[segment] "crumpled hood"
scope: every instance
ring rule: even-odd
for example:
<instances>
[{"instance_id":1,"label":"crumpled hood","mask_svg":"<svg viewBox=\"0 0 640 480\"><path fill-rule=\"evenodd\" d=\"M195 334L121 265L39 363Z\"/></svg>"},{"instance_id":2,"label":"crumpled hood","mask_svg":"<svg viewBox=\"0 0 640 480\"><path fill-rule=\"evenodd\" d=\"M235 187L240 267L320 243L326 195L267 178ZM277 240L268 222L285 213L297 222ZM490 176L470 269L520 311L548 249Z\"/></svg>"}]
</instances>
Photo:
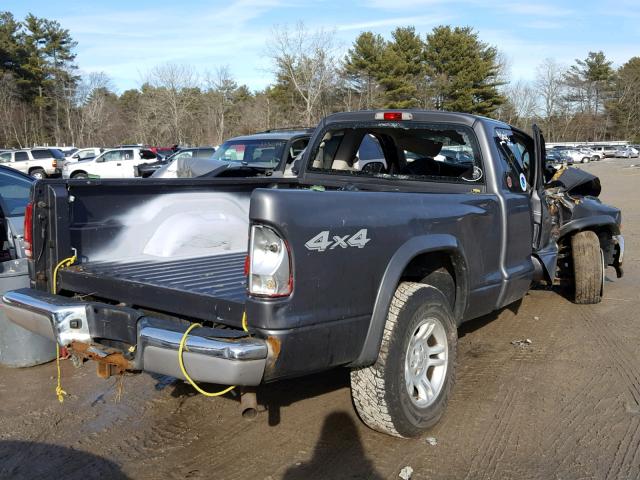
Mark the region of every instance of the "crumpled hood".
<instances>
[{"instance_id":1,"label":"crumpled hood","mask_svg":"<svg viewBox=\"0 0 640 480\"><path fill-rule=\"evenodd\" d=\"M570 195L598 197L601 192L601 186L600 179L596 176L577 168L571 167L560 169L545 186L551 188L557 187L564 191Z\"/></svg>"}]
</instances>

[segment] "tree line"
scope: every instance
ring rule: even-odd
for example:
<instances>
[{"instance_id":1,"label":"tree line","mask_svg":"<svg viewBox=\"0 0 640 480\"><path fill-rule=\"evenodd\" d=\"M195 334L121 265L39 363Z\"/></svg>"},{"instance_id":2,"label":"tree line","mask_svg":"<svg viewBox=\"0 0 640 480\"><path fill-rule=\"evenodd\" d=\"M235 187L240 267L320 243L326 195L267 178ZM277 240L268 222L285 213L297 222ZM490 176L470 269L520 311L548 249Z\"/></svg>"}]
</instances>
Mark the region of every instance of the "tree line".
<instances>
[{"instance_id":1,"label":"tree line","mask_svg":"<svg viewBox=\"0 0 640 480\"><path fill-rule=\"evenodd\" d=\"M618 139L640 140L640 58L635 57L616 69L603 52L594 52L566 67L549 58L537 67L535 81L509 81L508 63L497 47L483 42L477 32L469 27L438 26L424 35L411 26L396 28L388 39L368 30L357 36L345 53L339 49L333 31L309 31L303 24L274 28L267 47L273 68L273 82L263 90L253 91L247 86L238 84L228 66L213 66L210 72L200 73L189 65L161 64L147 72L138 87L118 93L107 73L83 73L76 62L76 41L59 22L28 15L20 22L8 11L0 15L0 145L16 147L47 144L87 146L106 146L124 143L215 145L234 135L296 125L313 126L323 116L338 111L380 108L420 108L467 112L488 116L525 128L535 121L541 125L549 141Z\"/></svg>"}]
</instances>

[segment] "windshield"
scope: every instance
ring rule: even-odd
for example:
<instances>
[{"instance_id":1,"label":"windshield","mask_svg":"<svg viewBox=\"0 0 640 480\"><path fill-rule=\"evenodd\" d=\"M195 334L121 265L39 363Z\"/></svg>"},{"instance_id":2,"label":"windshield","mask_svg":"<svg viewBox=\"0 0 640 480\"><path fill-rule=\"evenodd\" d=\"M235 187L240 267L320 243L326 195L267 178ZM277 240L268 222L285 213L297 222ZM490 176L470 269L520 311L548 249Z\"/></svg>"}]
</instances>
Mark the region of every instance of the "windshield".
<instances>
[{"instance_id":1,"label":"windshield","mask_svg":"<svg viewBox=\"0 0 640 480\"><path fill-rule=\"evenodd\" d=\"M266 168L276 168L280 162L286 144L286 140L231 140L226 142L213 154L212 159L228 162L236 162L245 165Z\"/></svg>"}]
</instances>

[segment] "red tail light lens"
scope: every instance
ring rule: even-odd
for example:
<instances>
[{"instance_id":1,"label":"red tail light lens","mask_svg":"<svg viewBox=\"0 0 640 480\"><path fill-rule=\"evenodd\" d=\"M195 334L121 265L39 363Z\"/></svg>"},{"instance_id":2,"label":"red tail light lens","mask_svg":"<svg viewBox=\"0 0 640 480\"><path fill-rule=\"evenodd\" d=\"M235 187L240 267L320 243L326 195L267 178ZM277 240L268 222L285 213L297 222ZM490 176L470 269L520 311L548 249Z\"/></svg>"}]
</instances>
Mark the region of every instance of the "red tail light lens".
<instances>
[{"instance_id":1,"label":"red tail light lens","mask_svg":"<svg viewBox=\"0 0 640 480\"><path fill-rule=\"evenodd\" d=\"M25 254L27 258L32 259L32 247L33 225L33 203L29 202L26 207L25 211L24 220L24 244Z\"/></svg>"}]
</instances>

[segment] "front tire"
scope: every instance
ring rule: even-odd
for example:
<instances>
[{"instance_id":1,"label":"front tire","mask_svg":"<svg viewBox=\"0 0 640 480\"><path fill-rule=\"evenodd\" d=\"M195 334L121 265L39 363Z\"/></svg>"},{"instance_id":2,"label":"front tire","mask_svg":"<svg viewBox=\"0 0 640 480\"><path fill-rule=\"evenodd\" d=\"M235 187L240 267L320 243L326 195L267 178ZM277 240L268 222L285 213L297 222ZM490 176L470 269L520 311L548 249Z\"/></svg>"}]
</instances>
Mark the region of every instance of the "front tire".
<instances>
[{"instance_id":1,"label":"front tire","mask_svg":"<svg viewBox=\"0 0 640 480\"><path fill-rule=\"evenodd\" d=\"M574 301L578 304L593 304L600 303L602 298L604 283L604 265L603 254L601 250L598 236L592 231L584 231L576 234L571 238L575 291Z\"/></svg>"},{"instance_id":2,"label":"front tire","mask_svg":"<svg viewBox=\"0 0 640 480\"><path fill-rule=\"evenodd\" d=\"M76 179L87 179L89 178L87 173L81 172L77 173L75 173L71 175L71 178Z\"/></svg>"},{"instance_id":3,"label":"front tire","mask_svg":"<svg viewBox=\"0 0 640 480\"><path fill-rule=\"evenodd\" d=\"M457 329L448 299L435 287L419 283L405 282L399 285L392 300L386 322L378 358L372 366L351 370L351 388L354 405L360 417L369 427L380 432L399 437L415 437L436 424L444 413L455 379L455 368L457 352Z\"/></svg>"}]
</instances>

